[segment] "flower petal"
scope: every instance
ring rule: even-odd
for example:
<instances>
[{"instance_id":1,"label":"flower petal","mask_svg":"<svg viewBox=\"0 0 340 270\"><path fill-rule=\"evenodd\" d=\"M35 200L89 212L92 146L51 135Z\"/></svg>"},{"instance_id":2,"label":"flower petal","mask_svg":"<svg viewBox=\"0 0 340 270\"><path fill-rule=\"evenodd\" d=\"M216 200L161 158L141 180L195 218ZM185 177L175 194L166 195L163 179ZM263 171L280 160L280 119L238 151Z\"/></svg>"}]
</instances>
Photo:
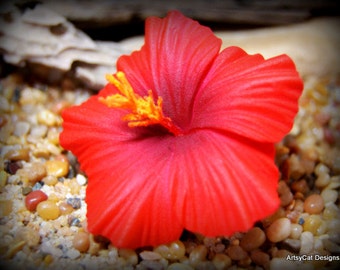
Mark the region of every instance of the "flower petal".
<instances>
[{"instance_id":1,"label":"flower petal","mask_svg":"<svg viewBox=\"0 0 340 270\"><path fill-rule=\"evenodd\" d=\"M156 97L161 96L163 100L164 114L172 119L176 125L185 130L191 118L193 97L198 89L203 79L206 75L212 63L219 52L221 44L221 40L214 36L213 32L209 28L199 25L197 22L187 18L177 11L169 12L168 16L163 19L151 17L146 20L145 43L141 50L133 53L129 56L122 56L117 63L117 69L125 72L128 79L135 90L140 96L147 95L147 90L152 90Z\"/></svg>"},{"instance_id":2,"label":"flower petal","mask_svg":"<svg viewBox=\"0 0 340 270\"><path fill-rule=\"evenodd\" d=\"M237 133L241 135L258 141L271 142L276 142L281 140L284 135L289 132L292 126L294 118L298 110L298 100L301 94L303 86L303 82L296 71L294 64L288 56L283 55L266 60L260 55L249 55L239 48L235 47L229 47L218 56L209 73L202 84L200 91L195 98L194 113L192 124L192 128L215 128Z\"/></svg>"},{"instance_id":3,"label":"flower petal","mask_svg":"<svg viewBox=\"0 0 340 270\"><path fill-rule=\"evenodd\" d=\"M203 130L189 135L184 144L185 152L182 146L176 150L174 164L172 168L172 176L174 180L171 192L176 193L177 199L175 206L186 229L208 236L229 236L236 232L248 230L257 221L273 213L279 207L279 199L277 191L278 175L278 170L273 161L275 153L274 146L269 144L254 142L239 136L225 133Z\"/></svg>"},{"instance_id":4,"label":"flower petal","mask_svg":"<svg viewBox=\"0 0 340 270\"><path fill-rule=\"evenodd\" d=\"M167 147L163 142L174 137L163 133L158 136L144 136L141 131L145 128L129 128L120 118L122 114L120 110L110 109L98 101L98 97L94 96L82 105L64 110L63 115L64 121L63 125L64 129L60 137L61 145L70 150L77 156L82 168L89 178L86 196L88 228L91 233L108 237L116 247L125 247L134 248L147 245L156 245L172 241L180 236L183 228L178 221L171 203L172 199L169 192L170 186L168 174L169 166L172 156ZM109 85L99 95L104 96L110 92Z\"/></svg>"}]
</instances>

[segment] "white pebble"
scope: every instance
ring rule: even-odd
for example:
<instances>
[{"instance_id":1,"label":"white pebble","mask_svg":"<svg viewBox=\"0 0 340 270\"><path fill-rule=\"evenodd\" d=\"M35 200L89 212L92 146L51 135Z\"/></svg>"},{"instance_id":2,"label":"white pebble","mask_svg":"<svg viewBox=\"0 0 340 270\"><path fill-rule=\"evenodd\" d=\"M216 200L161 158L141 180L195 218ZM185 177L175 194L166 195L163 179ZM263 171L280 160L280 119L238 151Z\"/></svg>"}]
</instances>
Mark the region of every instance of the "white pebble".
<instances>
[{"instance_id":1,"label":"white pebble","mask_svg":"<svg viewBox=\"0 0 340 270\"><path fill-rule=\"evenodd\" d=\"M308 254L312 252L313 251L314 243L314 238L312 233L308 231L306 231L302 233L301 236L300 241L301 239L301 245L300 252L298 252L302 255L305 254Z\"/></svg>"},{"instance_id":2,"label":"white pebble","mask_svg":"<svg viewBox=\"0 0 340 270\"><path fill-rule=\"evenodd\" d=\"M328 203L335 203L338 198L338 192L336 190L330 189L325 189L321 192L321 196L323 199L325 204Z\"/></svg>"},{"instance_id":3,"label":"white pebble","mask_svg":"<svg viewBox=\"0 0 340 270\"><path fill-rule=\"evenodd\" d=\"M75 259L77 258L81 256L79 255L81 255L79 251L74 249L71 249L67 251L66 256L70 258L71 259Z\"/></svg>"},{"instance_id":4,"label":"white pebble","mask_svg":"<svg viewBox=\"0 0 340 270\"><path fill-rule=\"evenodd\" d=\"M87 182L87 180L85 176L81 174L77 174L76 179L77 183L82 186L86 184Z\"/></svg>"},{"instance_id":5,"label":"white pebble","mask_svg":"<svg viewBox=\"0 0 340 270\"><path fill-rule=\"evenodd\" d=\"M30 128L30 124L27 122L24 121L20 121L16 123L14 131L14 135L19 137L27 134Z\"/></svg>"}]
</instances>

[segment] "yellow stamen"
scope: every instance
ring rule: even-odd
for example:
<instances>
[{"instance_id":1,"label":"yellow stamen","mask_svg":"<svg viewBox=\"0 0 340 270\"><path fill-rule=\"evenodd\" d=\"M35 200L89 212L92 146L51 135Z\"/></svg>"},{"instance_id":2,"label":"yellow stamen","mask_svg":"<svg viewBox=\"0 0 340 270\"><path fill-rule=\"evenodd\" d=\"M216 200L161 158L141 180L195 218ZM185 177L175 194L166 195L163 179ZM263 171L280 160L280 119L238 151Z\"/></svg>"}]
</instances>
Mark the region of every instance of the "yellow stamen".
<instances>
[{"instance_id":1,"label":"yellow stamen","mask_svg":"<svg viewBox=\"0 0 340 270\"><path fill-rule=\"evenodd\" d=\"M175 135L179 135L181 132L177 126L175 126L170 118L163 115L162 106L162 98L158 96L157 103L154 102L152 90L148 90L148 96L142 97L135 93L131 85L123 72L118 72L114 75L108 74L105 78L118 89L119 93L108 96L106 98L100 97L99 101L111 108L127 109L132 112L124 116L121 120L127 121L129 127L138 127L159 124Z\"/></svg>"}]
</instances>

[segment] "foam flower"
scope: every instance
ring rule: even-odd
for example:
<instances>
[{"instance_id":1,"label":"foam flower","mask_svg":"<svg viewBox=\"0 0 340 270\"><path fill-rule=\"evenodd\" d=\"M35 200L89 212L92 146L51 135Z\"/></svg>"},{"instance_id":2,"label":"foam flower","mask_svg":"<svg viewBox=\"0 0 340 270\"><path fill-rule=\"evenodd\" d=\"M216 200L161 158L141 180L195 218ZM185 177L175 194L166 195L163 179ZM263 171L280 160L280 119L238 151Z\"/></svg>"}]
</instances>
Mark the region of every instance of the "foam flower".
<instances>
[{"instance_id":1,"label":"foam flower","mask_svg":"<svg viewBox=\"0 0 340 270\"><path fill-rule=\"evenodd\" d=\"M209 29L173 10L163 19L151 17L146 20L145 45L128 56L121 56L117 62L117 73L107 76L108 83L98 94L91 97L81 105L65 109L62 115L64 120L60 141L62 146L75 154L88 177L88 185L86 193L88 229L91 233L107 237L118 247L133 248L170 242L179 238L183 229L209 236L226 236L251 228L255 222L273 213L279 206L277 187L279 175L274 162L275 151L274 146L291 129L294 117L298 109L298 101L303 85L292 61L288 56L283 55L266 60L260 55L249 55L239 47L229 47L221 51L221 40Z\"/></svg>"}]
</instances>

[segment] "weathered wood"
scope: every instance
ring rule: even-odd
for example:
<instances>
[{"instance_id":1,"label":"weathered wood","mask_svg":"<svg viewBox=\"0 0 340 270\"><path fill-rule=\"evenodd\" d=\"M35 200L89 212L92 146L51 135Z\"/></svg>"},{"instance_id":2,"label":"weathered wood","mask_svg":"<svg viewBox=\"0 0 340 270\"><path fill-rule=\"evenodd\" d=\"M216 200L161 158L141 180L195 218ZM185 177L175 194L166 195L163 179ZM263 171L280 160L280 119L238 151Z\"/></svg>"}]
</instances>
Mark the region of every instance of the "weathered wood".
<instances>
[{"instance_id":1,"label":"weathered wood","mask_svg":"<svg viewBox=\"0 0 340 270\"><path fill-rule=\"evenodd\" d=\"M265 0L179 0L168 1L160 0L73 0L40 0L46 7L57 12L72 21L86 23L90 24L105 25L130 21L133 18L145 19L149 15L164 16L170 10L176 9L188 16L198 20L217 22L240 24L272 25L292 23L302 21L308 18L319 15L339 15L339 1L335 0ZM25 1L7 1L13 3L24 3L26 2Z\"/></svg>"}]
</instances>

